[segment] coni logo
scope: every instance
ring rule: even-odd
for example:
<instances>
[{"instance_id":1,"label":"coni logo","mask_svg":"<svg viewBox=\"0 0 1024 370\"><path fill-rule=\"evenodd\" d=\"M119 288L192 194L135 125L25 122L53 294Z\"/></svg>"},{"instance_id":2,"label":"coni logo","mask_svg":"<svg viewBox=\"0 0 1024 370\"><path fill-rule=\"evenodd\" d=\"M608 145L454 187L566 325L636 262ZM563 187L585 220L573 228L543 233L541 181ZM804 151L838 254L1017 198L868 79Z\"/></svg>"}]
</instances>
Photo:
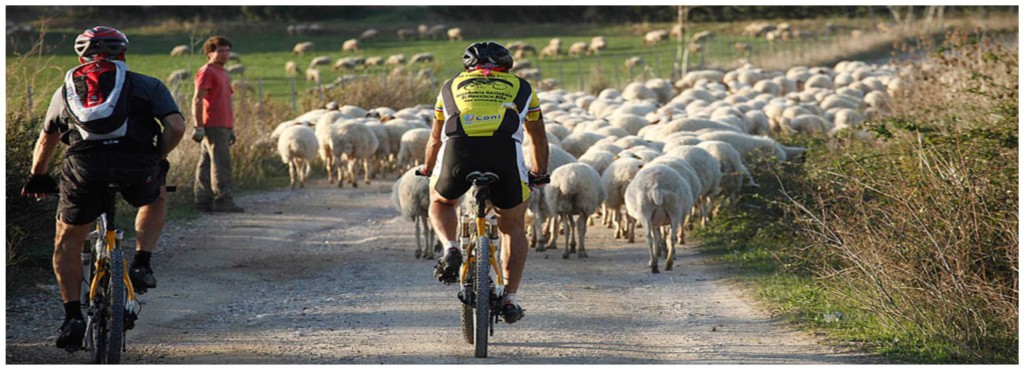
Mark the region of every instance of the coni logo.
<instances>
[{"instance_id":1,"label":"coni logo","mask_svg":"<svg viewBox=\"0 0 1024 370\"><path fill-rule=\"evenodd\" d=\"M464 124L472 124L478 122L483 122L495 120L501 120L501 115L499 114L487 115L465 114L462 120Z\"/></svg>"}]
</instances>

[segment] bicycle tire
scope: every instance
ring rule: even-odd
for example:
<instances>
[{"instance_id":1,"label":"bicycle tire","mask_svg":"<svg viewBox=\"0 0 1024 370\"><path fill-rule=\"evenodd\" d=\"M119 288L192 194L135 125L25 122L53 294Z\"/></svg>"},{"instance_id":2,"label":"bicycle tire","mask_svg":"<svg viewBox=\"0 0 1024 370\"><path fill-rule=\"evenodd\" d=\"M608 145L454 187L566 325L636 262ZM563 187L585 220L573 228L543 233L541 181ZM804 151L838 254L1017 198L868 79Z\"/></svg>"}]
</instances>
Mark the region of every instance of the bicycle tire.
<instances>
[{"instance_id":1,"label":"bicycle tire","mask_svg":"<svg viewBox=\"0 0 1024 370\"><path fill-rule=\"evenodd\" d=\"M463 336L468 344L474 344L474 309L470 306L462 303L462 308L461 323Z\"/></svg>"},{"instance_id":2,"label":"bicycle tire","mask_svg":"<svg viewBox=\"0 0 1024 370\"><path fill-rule=\"evenodd\" d=\"M120 361L121 354L124 343L124 336L126 287L124 281L124 275L125 277L123 252L119 246L112 249L110 255L110 275L108 287L109 299L107 307L108 311L107 338L105 351L106 363L111 364L118 364Z\"/></svg>"},{"instance_id":3,"label":"bicycle tire","mask_svg":"<svg viewBox=\"0 0 1024 370\"><path fill-rule=\"evenodd\" d=\"M480 236L476 249L476 274L474 284L476 302L474 322L475 342L475 357L480 358L487 358L488 339L491 318L490 309L490 289L488 281L490 281L489 274L490 260L489 256L490 250L490 243L485 236Z\"/></svg>"}]
</instances>

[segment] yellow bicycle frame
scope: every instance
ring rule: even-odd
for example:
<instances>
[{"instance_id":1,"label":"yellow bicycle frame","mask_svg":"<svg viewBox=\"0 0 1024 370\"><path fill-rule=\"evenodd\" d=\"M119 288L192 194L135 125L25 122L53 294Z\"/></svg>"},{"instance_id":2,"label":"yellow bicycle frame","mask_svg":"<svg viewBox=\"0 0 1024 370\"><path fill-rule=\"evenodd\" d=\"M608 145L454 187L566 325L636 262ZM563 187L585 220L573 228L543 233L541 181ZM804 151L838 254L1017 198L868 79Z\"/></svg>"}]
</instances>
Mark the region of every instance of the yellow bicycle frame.
<instances>
[{"instance_id":1,"label":"yellow bicycle frame","mask_svg":"<svg viewBox=\"0 0 1024 370\"><path fill-rule=\"evenodd\" d=\"M94 300L100 280L108 273L104 267L104 260L98 257L94 267L96 271L90 284L90 292L89 297L90 301ZM122 270L123 274L122 278L127 289L127 301L135 301L134 289L127 273L127 264L126 259L122 257ZM106 250L109 256L111 251L117 247L116 235L116 231L112 230L106 230L104 237ZM97 225L97 231L101 227Z\"/></svg>"},{"instance_id":2,"label":"yellow bicycle frame","mask_svg":"<svg viewBox=\"0 0 1024 370\"><path fill-rule=\"evenodd\" d=\"M501 270L497 264L497 261L495 257L495 247L493 243L488 242L489 248L489 261L494 271L497 278L496 284L500 286L505 286L502 268ZM475 264L475 258L474 248L480 243L475 243L470 245L467 251L468 256L466 263L462 264L460 274L462 283L464 283L469 266ZM476 229L475 235L471 235L471 237L475 237L477 242L479 242L479 238L487 238L486 219L482 217L475 217Z\"/></svg>"}]
</instances>

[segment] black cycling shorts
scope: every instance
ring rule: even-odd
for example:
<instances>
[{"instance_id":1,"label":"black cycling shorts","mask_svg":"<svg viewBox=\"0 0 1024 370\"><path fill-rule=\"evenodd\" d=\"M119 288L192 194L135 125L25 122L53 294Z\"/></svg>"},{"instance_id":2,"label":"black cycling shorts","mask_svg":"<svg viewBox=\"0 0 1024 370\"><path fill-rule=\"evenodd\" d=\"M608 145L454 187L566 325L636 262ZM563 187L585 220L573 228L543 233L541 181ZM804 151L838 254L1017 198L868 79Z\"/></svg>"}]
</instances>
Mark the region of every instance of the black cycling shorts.
<instances>
[{"instance_id":1,"label":"black cycling shorts","mask_svg":"<svg viewBox=\"0 0 1024 370\"><path fill-rule=\"evenodd\" d=\"M118 167L90 167L83 161L70 157L65 159L60 181L60 196L57 213L57 218L64 223L72 225L84 225L96 220L105 211L104 202L110 184L117 184L122 197L128 203L134 207L139 207L153 203L158 199L166 180L167 173L157 162L153 165L142 168L127 169Z\"/></svg>"},{"instance_id":2,"label":"black cycling shorts","mask_svg":"<svg viewBox=\"0 0 1024 370\"><path fill-rule=\"evenodd\" d=\"M440 172L435 180L433 187L445 199L458 199L470 189L472 184L466 180L466 176L473 171L492 172L498 175L498 181L490 186L491 202L495 207L502 209L513 208L527 200L530 194L520 145L512 137L459 137L451 138L444 143L442 155L438 160Z\"/></svg>"}]
</instances>

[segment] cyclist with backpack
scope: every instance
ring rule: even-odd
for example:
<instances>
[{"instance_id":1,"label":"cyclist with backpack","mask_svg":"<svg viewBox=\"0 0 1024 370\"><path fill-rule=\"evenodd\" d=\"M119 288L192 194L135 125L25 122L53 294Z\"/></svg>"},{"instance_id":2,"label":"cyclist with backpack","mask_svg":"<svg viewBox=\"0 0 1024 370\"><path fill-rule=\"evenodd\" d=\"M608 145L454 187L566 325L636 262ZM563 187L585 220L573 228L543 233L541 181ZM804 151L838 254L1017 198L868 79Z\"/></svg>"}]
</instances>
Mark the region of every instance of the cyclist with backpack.
<instances>
[{"instance_id":1,"label":"cyclist with backpack","mask_svg":"<svg viewBox=\"0 0 1024 370\"><path fill-rule=\"evenodd\" d=\"M430 220L438 236L445 245L445 253L435 267L435 276L443 283L450 284L456 282L463 257L458 245L456 205L459 199L472 185L464 179L471 171L488 171L498 174L499 180L491 185L491 203L495 206L498 217L497 223L501 236L501 252L504 274L508 279L499 314L507 324L523 318L523 310L516 300L516 293L523 275L527 251L525 228L526 201L530 195L530 187L547 182L548 144L537 96L528 81L509 73L513 59L508 49L496 42L481 42L469 45L463 55L464 72L447 81L441 89L435 107L435 120L428 143L425 164L418 173L431 176ZM522 143L525 133L532 141L534 167L528 170L524 162Z\"/></svg>"},{"instance_id":2,"label":"cyclist with backpack","mask_svg":"<svg viewBox=\"0 0 1024 370\"><path fill-rule=\"evenodd\" d=\"M185 129L184 119L166 86L158 79L129 71L124 57L130 43L125 34L114 28L98 26L86 30L75 38L74 48L81 64L67 72L64 83L53 95L34 149L30 179L22 191L23 196L41 198L59 186L48 174L49 162L58 143L68 144L60 176L53 268L60 288L65 311L65 318L56 341L56 347L71 350L81 348L85 331L80 299L82 273L81 252L92 223L103 211L102 200L109 184L117 184L125 201L139 209L135 225L137 245L129 276L138 294L157 286L150 263L150 258L165 223L166 207L164 183L169 166L166 156L179 144Z\"/></svg>"}]
</instances>

